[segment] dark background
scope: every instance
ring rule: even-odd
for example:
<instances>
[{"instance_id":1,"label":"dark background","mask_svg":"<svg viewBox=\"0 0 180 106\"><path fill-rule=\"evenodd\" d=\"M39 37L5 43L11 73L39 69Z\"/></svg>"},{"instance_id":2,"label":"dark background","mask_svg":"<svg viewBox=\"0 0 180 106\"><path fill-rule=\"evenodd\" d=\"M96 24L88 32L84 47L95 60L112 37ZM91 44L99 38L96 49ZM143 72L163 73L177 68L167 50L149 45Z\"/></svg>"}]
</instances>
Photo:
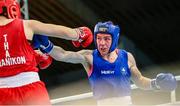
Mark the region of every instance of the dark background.
<instances>
[{"instance_id":1,"label":"dark background","mask_svg":"<svg viewBox=\"0 0 180 106\"><path fill-rule=\"evenodd\" d=\"M139 68L141 68L152 65L164 64L176 62L180 61L180 46L179 48L180 42L180 0L118 0L29 0L29 13L30 19L34 19L39 20L43 22L63 25L74 28L74 27L87 26L93 30L95 24L100 21L111 21L117 24L121 27L121 37L125 39L123 45L124 48L133 53L136 59ZM42 78L47 84L49 86L56 84L60 84L65 82L83 77L86 77L86 75L83 68L80 64L78 65L60 62L54 60L52 65L47 69L40 72ZM71 41L67 41L62 39L54 38L49 38L53 43L62 47L66 50L70 50L75 51L81 50L83 48L76 48L72 46ZM87 48L90 49L95 49L93 44ZM74 74L68 74L72 72Z\"/></svg>"}]
</instances>

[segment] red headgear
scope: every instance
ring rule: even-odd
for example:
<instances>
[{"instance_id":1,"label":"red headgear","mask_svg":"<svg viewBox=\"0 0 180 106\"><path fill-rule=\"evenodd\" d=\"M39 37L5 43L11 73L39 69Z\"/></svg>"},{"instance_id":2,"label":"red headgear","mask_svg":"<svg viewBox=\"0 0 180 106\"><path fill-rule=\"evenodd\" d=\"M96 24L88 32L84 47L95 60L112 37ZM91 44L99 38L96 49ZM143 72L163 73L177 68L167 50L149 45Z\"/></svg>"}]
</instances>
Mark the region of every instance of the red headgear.
<instances>
[{"instance_id":1,"label":"red headgear","mask_svg":"<svg viewBox=\"0 0 180 106\"><path fill-rule=\"evenodd\" d=\"M15 0L0 0L0 13L3 13L4 9L3 11L4 6L6 8L6 12L5 12L7 15L6 14L7 18L13 19L16 18L21 18L21 15L19 3Z\"/></svg>"}]
</instances>

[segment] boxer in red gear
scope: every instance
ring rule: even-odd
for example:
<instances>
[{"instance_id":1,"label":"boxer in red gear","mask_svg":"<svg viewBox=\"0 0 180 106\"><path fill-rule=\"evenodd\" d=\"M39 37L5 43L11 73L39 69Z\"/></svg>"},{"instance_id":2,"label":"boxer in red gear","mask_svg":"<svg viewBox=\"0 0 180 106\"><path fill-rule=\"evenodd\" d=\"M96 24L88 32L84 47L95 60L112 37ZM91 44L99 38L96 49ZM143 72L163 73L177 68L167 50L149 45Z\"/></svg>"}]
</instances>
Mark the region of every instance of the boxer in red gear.
<instances>
[{"instance_id":1,"label":"boxer in red gear","mask_svg":"<svg viewBox=\"0 0 180 106\"><path fill-rule=\"evenodd\" d=\"M39 80L38 72L38 68L36 68L37 63L34 55L34 51L31 47L26 39L23 29L23 21L18 20L16 19L7 24L3 26L1 24L0 28L1 32L0 39L1 39L0 46L1 53L0 58L0 93L1 100L0 98L0 104L4 105L9 104L14 104L19 105L24 104L22 105L36 104L40 105L43 104L50 105L50 103L47 91L45 87L44 83Z\"/></svg>"},{"instance_id":2,"label":"boxer in red gear","mask_svg":"<svg viewBox=\"0 0 180 106\"><path fill-rule=\"evenodd\" d=\"M40 79L38 73L37 63L35 58L34 51L28 42L28 40L32 40L33 34L37 33L38 34L45 34L52 37L62 38L63 39L77 41L80 35L77 32L78 29L74 28L70 28L65 26L50 24L43 23L39 21L35 20L27 20L19 19L18 15L20 10L20 9L16 0L0 0L0 105L51 105L49 98L48 93L44 84ZM83 32L89 34L91 33Z\"/></svg>"}]
</instances>

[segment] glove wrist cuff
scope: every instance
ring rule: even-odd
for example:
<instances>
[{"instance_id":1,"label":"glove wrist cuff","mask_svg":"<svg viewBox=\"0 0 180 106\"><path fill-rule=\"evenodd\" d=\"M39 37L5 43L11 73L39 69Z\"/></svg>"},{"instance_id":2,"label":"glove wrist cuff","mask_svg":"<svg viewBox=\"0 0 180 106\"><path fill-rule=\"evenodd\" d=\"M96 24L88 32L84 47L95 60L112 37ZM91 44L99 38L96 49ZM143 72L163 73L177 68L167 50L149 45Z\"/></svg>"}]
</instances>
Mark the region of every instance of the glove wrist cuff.
<instances>
[{"instance_id":1,"label":"glove wrist cuff","mask_svg":"<svg viewBox=\"0 0 180 106\"><path fill-rule=\"evenodd\" d=\"M75 30L78 36L76 41L81 42L83 41L82 36L83 36L83 32L80 28L76 28Z\"/></svg>"},{"instance_id":2,"label":"glove wrist cuff","mask_svg":"<svg viewBox=\"0 0 180 106\"><path fill-rule=\"evenodd\" d=\"M157 79L152 79L150 84L150 88L153 90L160 90L160 87L157 85L156 80Z\"/></svg>"},{"instance_id":3,"label":"glove wrist cuff","mask_svg":"<svg viewBox=\"0 0 180 106\"><path fill-rule=\"evenodd\" d=\"M48 53L48 54L52 51L53 47L54 46L52 42L48 40L48 45L47 46L41 45L40 46L41 49L40 50L44 53Z\"/></svg>"}]
</instances>

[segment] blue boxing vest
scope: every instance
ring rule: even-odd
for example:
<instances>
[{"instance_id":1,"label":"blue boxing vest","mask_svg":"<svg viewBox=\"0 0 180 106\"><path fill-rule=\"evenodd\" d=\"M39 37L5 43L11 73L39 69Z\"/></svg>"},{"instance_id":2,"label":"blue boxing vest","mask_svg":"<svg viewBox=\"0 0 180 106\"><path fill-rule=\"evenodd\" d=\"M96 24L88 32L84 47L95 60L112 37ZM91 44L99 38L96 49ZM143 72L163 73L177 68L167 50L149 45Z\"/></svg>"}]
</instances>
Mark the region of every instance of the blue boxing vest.
<instances>
[{"instance_id":1,"label":"blue boxing vest","mask_svg":"<svg viewBox=\"0 0 180 106\"><path fill-rule=\"evenodd\" d=\"M93 51L93 68L92 73L89 78L89 82L90 82L93 93L95 99L100 100L98 99L103 99L113 97L117 97L130 96L131 90L130 82L130 78L131 74L128 65L128 61L127 52L124 50L119 49L118 52L118 56L114 63L111 63L107 61L102 58L97 50L97 49Z\"/></svg>"}]
</instances>

